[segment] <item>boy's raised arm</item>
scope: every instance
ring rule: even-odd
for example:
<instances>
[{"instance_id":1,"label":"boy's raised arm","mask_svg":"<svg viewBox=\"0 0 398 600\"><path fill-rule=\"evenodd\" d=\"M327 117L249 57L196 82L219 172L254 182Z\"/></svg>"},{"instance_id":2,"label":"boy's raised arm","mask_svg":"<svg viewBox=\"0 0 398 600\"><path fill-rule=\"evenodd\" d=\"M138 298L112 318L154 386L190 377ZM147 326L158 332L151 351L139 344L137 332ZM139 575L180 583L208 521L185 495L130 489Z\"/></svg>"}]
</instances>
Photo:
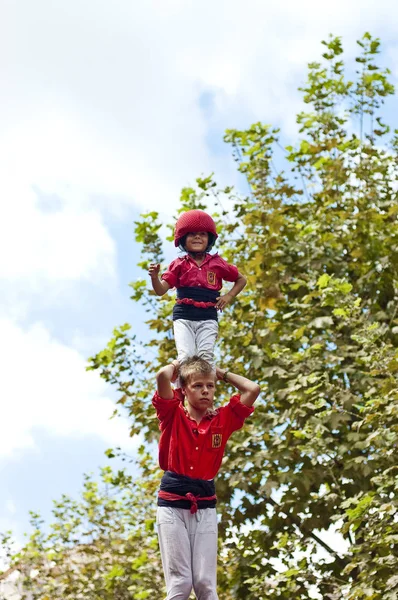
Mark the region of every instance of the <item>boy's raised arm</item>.
<instances>
[{"instance_id":1,"label":"boy's raised arm","mask_svg":"<svg viewBox=\"0 0 398 600\"><path fill-rule=\"evenodd\" d=\"M157 386L157 391L160 397L164 399L174 399L174 393L171 384L177 377L179 362L176 360L168 365L161 367L156 376Z\"/></svg>"},{"instance_id":2,"label":"boy's raised arm","mask_svg":"<svg viewBox=\"0 0 398 600\"><path fill-rule=\"evenodd\" d=\"M240 400L242 404L251 407L256 400L261 390L260 386L256 383L240 375L231 372L226 369L221 369L216 366L216 375L219 380L223 380L235 387L241 394Z\"/></svg>"}]
</instances>

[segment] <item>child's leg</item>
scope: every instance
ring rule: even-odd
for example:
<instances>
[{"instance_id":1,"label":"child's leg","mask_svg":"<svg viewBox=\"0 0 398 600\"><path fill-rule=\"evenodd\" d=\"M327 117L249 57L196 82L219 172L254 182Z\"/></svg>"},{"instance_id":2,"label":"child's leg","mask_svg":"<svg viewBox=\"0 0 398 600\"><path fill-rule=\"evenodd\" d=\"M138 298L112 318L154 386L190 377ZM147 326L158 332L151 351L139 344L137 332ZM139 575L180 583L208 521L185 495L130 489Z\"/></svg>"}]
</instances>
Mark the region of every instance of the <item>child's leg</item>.
<instances>
[{"instance_id":1,"label":"child's leg","mask_svg":"<svg viewBox=\"0 0 398 600\"><path fill-rule=\"evenodd\" d=\"M193 585L197 600L218 600L216 579L217 565L217 522L216 509L201 509L194 515L190 515L195 521L197 525L191 535Z\"/></svg>"},{"instance_id":2,"label":"child's leg","mask_svg":"<svg viewBox=\"0 0 398 600\"><path fill-rule=\"evenodd\" d=\"M174 335L178 361L180 362L187 358L196 354L196 350L194 322L182 319L174 320L173 322ZM177 389L181 387L179 376L175 382L175 386Z\"/></svg>"},{"instance_id":3,"label":"child's leg","mask_svg":"<svg viewBox=\"0 0 398 600\"><path fill-rule=\"evenodd\" d=\"M214 349L218 333L218 322L214 320L205 320L196 322L196 353L202 358L206 360L215 367Z\"/></svg>"},{"instance_id":4,"label":"child's leg","mask_svg":"<svg viewBox=\"0 0 398 600\"><path fill-rule=\"evenodd\" d=\"M185 514L190 512L183 509L165 507L158 507L157 512L157 521L158 535L162 561L166 584L167 594L166 600L188 600L192 589L192 574L190 541L185 521Z\"/></svg>"},{"instance_id":5,"label":"child's leg","mask_svg":"<svg viewBox=\"0 0 398 600\"><path fill-rule=\"evenodd\" d=\"M187 358L196 354L195 331L192 325L193 322L185 319L180 319L173 321L174 334L177 353L177 358L179 362Z\"/></svg>"}]
</instances>

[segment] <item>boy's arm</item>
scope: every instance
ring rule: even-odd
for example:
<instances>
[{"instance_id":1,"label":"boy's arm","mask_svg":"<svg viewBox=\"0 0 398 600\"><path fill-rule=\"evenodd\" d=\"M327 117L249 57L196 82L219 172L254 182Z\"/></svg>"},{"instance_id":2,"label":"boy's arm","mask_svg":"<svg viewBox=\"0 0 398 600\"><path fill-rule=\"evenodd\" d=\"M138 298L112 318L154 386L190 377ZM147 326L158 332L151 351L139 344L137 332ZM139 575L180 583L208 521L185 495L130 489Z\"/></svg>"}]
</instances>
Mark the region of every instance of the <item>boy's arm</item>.
<instances>
[{"instance_id":1,"label":"boy's arm","mask_svg":"<svg viewBox=\"0 0 398 600\"><path fill-rule=\"evenodd\" d=\"M231 302L233 298L237 296L242 290L246 286L247 280L239 271L238 277L230 291L224 295L221 296L217 299L216 308L221 311L225 308L225 306Z\"/></svg>"},{"instance_id":2,"label":"boy's arm","mask_svg":"<svg viewBox=\"0 0 398 600\"><path fill-rule=\"evenodd\" d=\"M216 375L219 380L223 380L235 387L241 393L240 402L249 407L253 405L261 391L260 386L256 383L242 376L233 373L227 370L216 367Z\"/></svg>"},{"instance_id":3,"label":"boy's arm","mask_svg":"<svg viewBox=\"0 0 398 600\"><path fill-rule=\"evenodd\" d=\"M148 273L150 276L153 289L157 295L161 296L165 294L169 290L171 286L164 280L159 279L160 264L151 264L149 265Z\"/></svg>"},{"instance_id":4,"label":"boy's arm","mask_svg":"<svg viewBox=\"0 0 398 600\"><path fill-rule=\"evenodd\" d=\"M161 368L158 372L156 376L157 386L157 391L160 397L166 400L170 400L174 398L174 393L170 383L174 382L177 376L179 363L176 360L171 363Z\"/></svg>"}]
</instances>

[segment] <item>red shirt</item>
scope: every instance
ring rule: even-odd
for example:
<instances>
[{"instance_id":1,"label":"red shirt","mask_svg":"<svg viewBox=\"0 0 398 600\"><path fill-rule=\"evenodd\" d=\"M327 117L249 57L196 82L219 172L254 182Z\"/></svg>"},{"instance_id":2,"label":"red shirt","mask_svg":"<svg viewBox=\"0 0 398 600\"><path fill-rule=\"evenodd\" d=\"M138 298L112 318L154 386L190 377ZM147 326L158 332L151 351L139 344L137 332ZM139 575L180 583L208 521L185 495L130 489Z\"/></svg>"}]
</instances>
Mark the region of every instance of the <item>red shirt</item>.
<instances>
[{"instance_id":1,"label":"red shirt","mask_svg":"<svg viewBox=\"0 0 398 600\"><path fill-rule=\"evenodd\" d=\"M246 406L240 402L240 395L231 396L230 402L217 410L214 416L206 415L199 424L190 417L182 402L176 396L174 391L174 398L169 400L162 399L156 391L152 401L157 413L161 434L159 444L159 464L162 469L193 478L209 480L215 477L220 467L227 441L233 432L241 428L246 418L253 413L254 408Z\"/></svg>"},{"instance_id":2,"label":"red shirt","mask_svg":"<svg viewBox=\"0 0 398 600\"><path fill-rule=\"evenodd\" d=\"M191 256L188 254L183 257L175 259L169 266L167 270L161 277L172 287L201 287L219 291L222 287L222 280L234 282L238 279L239 273L237 267L228 263L217 254L212 255L207 254L202 264L198 266Z\"/></svg>"}]
</instances>

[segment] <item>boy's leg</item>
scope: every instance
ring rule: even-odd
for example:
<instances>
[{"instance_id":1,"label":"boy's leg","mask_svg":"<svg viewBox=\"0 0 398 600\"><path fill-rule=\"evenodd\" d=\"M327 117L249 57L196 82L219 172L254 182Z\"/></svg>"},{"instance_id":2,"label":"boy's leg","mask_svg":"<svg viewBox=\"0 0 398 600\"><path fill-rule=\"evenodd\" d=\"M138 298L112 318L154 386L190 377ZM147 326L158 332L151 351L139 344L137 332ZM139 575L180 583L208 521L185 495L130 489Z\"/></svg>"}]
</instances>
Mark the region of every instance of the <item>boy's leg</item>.
<instances>
[{"instance_id":1,"label":"boy's leg","mask_svg":"<svg viewBox=\"0 0 398 600\"><path fill-rule=\"evenodd\" d=\"M193 581L193 585L197 600L218 600L216 575L217 569L217 517L215 509L201 509L194 515L190 515L192 518L192 524L196 522L196 526L191 527L192 571Z\"/></svg>"},{"instance_id":2,"label":"boy's leg","mask_svg":"<svg viewBox=\"0 0 398 600\"><path fill-rule=\"evenodd\" d=\"M195 331L192 325L195 322L183 319L179 319L174 321L173 320L173 325L176 349L177 349L177 358L179 362L187 358L196 354Z\"/></svg>"},{"instance_id":3,"label":"boy's leg","mask_svg":"<svg viewBox=\"0 0 398 600\"><path fill-rule=\"evenodd\" d=\"M167 593L166 600L188 600L192 589L192 574L190 541L185 520L186 515L183 513L190 513L182 509L167 507L158 507L157 512L157 520L158 535L162 561L166 584Z\"/></svg>"},{"instance_id":4,"label":"boy's leg","mask_svg":"<svg viewBox=\"0 0 398 600\"><path fill-rule=\"evenodd\" d=\"M214 320L204 320L196 322L195 326L196 334L196 351L199 356L207 361L215 367L214 349L218 333L218 322Z\"/></svg>"}]
</instances>

